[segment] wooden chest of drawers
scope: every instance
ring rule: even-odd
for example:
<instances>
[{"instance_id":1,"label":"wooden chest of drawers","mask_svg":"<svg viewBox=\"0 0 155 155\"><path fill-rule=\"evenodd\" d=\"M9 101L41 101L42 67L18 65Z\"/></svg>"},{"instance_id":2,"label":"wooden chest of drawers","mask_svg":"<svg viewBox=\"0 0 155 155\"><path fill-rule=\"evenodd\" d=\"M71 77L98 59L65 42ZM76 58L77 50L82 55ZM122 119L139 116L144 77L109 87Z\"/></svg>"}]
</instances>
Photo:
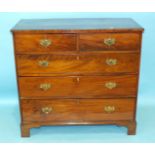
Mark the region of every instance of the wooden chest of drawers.
<instances>
[{"instance_id":1,"label":"wooden chest of drawers","mask_svg":"<svg viewBox=\"0 0 155 155\"><path fill-rule=\"evenodd\" d=\"M128 127L128 134L135 134L136 128L136 107L138 87L139 70L141 47L141 42L143 29L135 22L131 19L53 19L49 20L21 20L12 30L14 42L18 86L21 116L21 128L22 136L25 137L30 136L30 128L51 125L67 125L108 124L124 126Z\"/></svg>"}]
</instances>

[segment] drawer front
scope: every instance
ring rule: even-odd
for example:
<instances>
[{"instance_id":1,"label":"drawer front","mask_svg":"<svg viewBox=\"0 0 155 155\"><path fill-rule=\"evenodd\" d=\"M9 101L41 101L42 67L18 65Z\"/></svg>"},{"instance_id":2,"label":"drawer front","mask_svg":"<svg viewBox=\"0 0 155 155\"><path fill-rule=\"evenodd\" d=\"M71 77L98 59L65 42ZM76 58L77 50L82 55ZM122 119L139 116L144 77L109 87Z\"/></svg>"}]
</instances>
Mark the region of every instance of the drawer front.
<instances>
[{"instance_id":1,"label":"drawer front","mask_svg":"<svg viewBox=\"0 0 155 155\"><path fill-rule=\"evenodd\" d=\"M15 41L16 54L17 53L47 53L57 51L72 51L76 50L76 35L72 34L16 34L14 39Z\"/></svg>"},{"instance_id":2,"label":"drawer front","mask_svg":"<svg viewBox=\"0 0 155 155\"><path fill-rule=\"evenodd\" d=\"M25 122L64 122L68 123L85 122L97 121L97 122L101 121L118 120L131 120L134 118L135 100L136 99L83 99L79 100L73 99L68 99L60 100L62 99L58 99L56 100L21 100L21 104L22 114L24 121Z\"/></svg>"},{"instance_id":3,"label":"drawer front","mask_svg":"<svg viewBox=\"0 0 155 155\"><path fill-rule=\"evenodd\" d=\"M139 66L139 54L137 53L105 53L103 54L90 54L70 55L17 55L16 57L18 70L18 74L22 76L31 76L35 75L39 76L40 74L49 76L53 74L75 74L82 73L80 74L109 73L125 73L138 72Z\"/></svg>"},{"instance_id":4,"label":"drawer front","mask_svg":"<svg viewBox=\"0 0 155 155\"><path fill-rule=\"evenodd\" d=\"M136 95L137 85L137 76L133 75L125 75L123 76L93 76L73 77L24 77L20 77L19 80L20 95L23 97L76 97L80 98L102 97L123 96L134 96Z\"/></svg>"},{"instance_id":5,"label":"drawer front","mask_svg":"<svg viewBox=\"0 0 155 155\"><path fill-rule=\"evenodd\" d=\"M82 51L88 51L109 50L138 50L140 47L140 35L137 33L102 33L104 34L99 33L101 34L81 34L79 38L80 39L79 44L81 52Z\"/></svg>"}]
</instances>

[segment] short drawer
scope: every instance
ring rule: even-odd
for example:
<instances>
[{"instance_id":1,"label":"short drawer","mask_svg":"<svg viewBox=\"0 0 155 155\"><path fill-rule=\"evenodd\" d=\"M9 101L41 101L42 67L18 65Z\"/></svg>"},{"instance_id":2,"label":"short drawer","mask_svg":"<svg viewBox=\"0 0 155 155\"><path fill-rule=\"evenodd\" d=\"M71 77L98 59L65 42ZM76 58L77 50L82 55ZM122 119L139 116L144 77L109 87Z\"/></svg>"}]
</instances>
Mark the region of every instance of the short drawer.
<instances>
[{"instance_id":1,"label":"short drawer","mask_svg":"<svg viewBox=\"0 0 155 155\"><path fill-rule=\"evenodd\" d=\"M124 75L120 76L88 76L74 77L70 76L66 77L20 77L19 80L19 88L21 97L69 97L84 98L99 97L103 97L124 96L136 96L137 86L137 76L133 75Z\"/></svg>"},{"instance_id":2,"label":"short drawer","mask_svg":"<svg viewBox=\"0 0 155 155\"><path fill-rule=\"evenodd\" d=\"M95 34L81 34L79 38L79 47L81 51L93 51L110 50L139 50L140 46L140 34L136 33L106 33L100 34L102 33L99 33Z\"/></svg>"},{"instance_id":3,"label":"short drawer","mask_svg":"<svg viewBox=\"0 0 155 155\"><path fill-rule=\"evenodd\" d=\"M108 121L113 120L133 120L134 118L135 104L135 100L134 98L130 98L128 99L81 99L79 100L75 99L71 99L43 100L21 100L21 104L22 116L24 122L56 122L73 123L73 124L79 122L83 123L90 122Z\"/></svg>"},{"instance_id":4,"label":"short drawer","mask_svg":"<svg viewBox=\"0 0 155 155\"><path fill-rule=\"evenodd\" d=\"M76 35L72 34L15 34L14 38L16 53L36 53L34 54L41 53L48 53L56 51L72 51L76 50Z\"/></svg>"},{"instance_id":5,"label":"short drawer","mask_svg":"<svg viewBox=\"0 0 155 155\"><path fill-rule=\"evenodd\" d=\"M139 66L139 53L105 53L101 54L90 54L70 55L16 55L17 65L18 71L18 75L23 76L37 76L44 75L49 76L55 74L57 75L62 74L83 74L112 73L134 73L138 72Z\"/></svg>"}]
</instances>

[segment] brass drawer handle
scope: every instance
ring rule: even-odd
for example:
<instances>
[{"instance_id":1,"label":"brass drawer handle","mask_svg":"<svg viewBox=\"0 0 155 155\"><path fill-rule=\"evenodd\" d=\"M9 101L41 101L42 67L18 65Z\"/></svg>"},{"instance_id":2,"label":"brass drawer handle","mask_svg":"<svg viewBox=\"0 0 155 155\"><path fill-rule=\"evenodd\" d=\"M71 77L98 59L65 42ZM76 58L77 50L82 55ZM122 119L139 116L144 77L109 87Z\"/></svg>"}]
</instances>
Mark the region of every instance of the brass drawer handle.
<instances>
[{"instance_id":1,"label":"brass drawer handle","mask_svg":"<svg viewBox=\"0 0 155 155\"><path fill-rule=\"evenodd\" d=\"M106 59L106 64L110 66L113 66L117 64L117 59Z\"/></svg>"},{"instance_id":2,"label":"brass drawer handle","mask_svg":"<svg viewBox=\"0 0 155 155\"><path fill-rule=\"evenodd\" d=\"M51 45L52 43L52 41L48 39L43 39L41 40L40 41L40 45L44 47L47 47Z\"/></svg>"},{"instance_id":3,"label":"brass drawer handle","mask_svg":"<svg viewBox=\"0 0 155 155\"><path fill-rule=\"evenodd\" d=\"M42 83L44 84L40 84L40 89L41 89L45 91L46 91L51 88L51 84L47 83Z\"/></svg>"},{"instance_id":4,"label":"brass drawer handle","mask_svg":"<svg viewBox=\"0 0 155 155\"><path fill-rule=\"evenodd\" d=\"M117 41L113 38L106 38L108 39L104 39L104 44L110 47L111 46L115 44L116 42Z\"/></svg>"},{"instance_id":5,"label":"brass drawer handle","mask_svg":"<svg viewBox=\"0 0 155 155\"><path fill-rule=\"evenodd\" d=\"M52 110L52 108L48 107L44 107L40 110L45 114L49 114Z\"/></svg>"},{"instance_id":6,"label":"brass drawer handle","mask_svg":"<svg viewBox=\"0 0 155 155\"><path fill-rule=\"evenodd\" d=\"M48 67L49 63L48 61L44 60L40 61L38 63L39 66L44 67Z\"/></svg>"},{"instance_id":7,"label":"brass drawer handle","mask_svg":"<svg viewBox=\"0 0 155 155\"><path fill-rule=\"evenodd\" d=\"M115 111L115 106L105 106L104 109L105 112L110 113Z\"/></svg>"},{"instance_id":8,"label":"brass drawer handle","mask_svg":"<svg viewBox=\"0 0 155 155\"><path fill-rule=\"evenodd\" d=\"M111 89L116 88L117 84L114 82L106 82L105 85L106 88Z\"/></svg>"}]
</instances>

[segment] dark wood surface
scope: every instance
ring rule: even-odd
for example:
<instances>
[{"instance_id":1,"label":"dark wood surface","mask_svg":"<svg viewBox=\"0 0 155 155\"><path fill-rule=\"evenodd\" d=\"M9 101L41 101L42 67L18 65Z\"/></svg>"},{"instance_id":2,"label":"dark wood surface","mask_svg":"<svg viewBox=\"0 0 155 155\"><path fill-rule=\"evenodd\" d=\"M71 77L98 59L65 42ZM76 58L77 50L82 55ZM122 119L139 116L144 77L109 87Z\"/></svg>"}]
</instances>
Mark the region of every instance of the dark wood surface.
<instances>
[{"instance_id":1,"label":"dark wood surface","mask_svg":"<svg viewBox=\"0 0 155 155\"><path fill-rule=\"evenodd\" d=\"M19 23L12 29L13 33L15 31L33 31L44 30L52 30L54 33L54 30L73 30L77 31L82 30L104 30L118 30L116 31L123 30L127 30L129 29L135 31L143 31L143 28L133 20L129 18L93 18L95 19L89 18L80 18L78 19L33 19L31 20L27 19L19 21Z\"/></svg>"},{"instance_id":2,"label":"dark wood surface","mask_svg":"<svg viewBox=\"0 0 155 155\"><path fill-rule=\"evenodd\" d=\"M15 55L17 76L20 103L21 117L21 132L23 137L30 136L30 128L50 125L64 125L109 124L125 126L128 128L128 134L132 135L136 133L136 114L138 87L141 49L141 44L143 28L131 19L52 19L48 20L22 20L12 29L14 40ZM113 112L106 114L104 110L105 106L115 107ZM48 115L42 112L42 108L50 108L53 110ZM107 88L106 83L116 83L115 87L111 89ZM43 39L51 43L47 46L42 46L41 42ZM110 45L104 42L109 39L115 41ZM42 90L42 84L46 86L51 86L46 90ZM113 63L107 63L107 59L111 59Z\"/></svg>"}]
</instances>

